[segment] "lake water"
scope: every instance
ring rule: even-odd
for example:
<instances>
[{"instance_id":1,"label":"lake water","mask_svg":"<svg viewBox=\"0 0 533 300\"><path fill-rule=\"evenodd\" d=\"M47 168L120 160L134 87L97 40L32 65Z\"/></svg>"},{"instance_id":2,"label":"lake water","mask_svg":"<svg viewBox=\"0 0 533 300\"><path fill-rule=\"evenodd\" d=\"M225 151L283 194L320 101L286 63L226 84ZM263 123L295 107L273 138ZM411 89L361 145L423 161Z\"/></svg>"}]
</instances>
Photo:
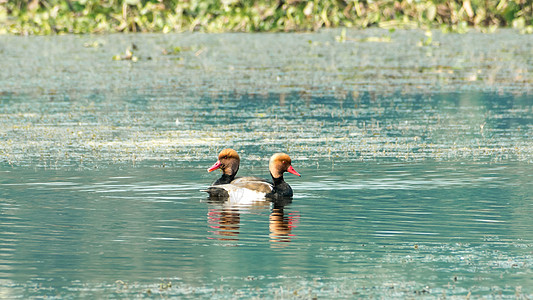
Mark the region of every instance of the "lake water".
<instances>
[{"instance_id":1,"label":"lake water","mask_svg":"<svg viewBox=\"0 0 533 300\"><path fill-rule=\"evenodd\" d=\"M419 47L425 37L422 31L348 31L346 42L336 42L336 30L310 34L198 34L28 37L0 37L0 246L0 298L260 298L409 298L414 297L529 298L533 297L533 116L532 37L511 31L488 34L444 35L434 32L435 45ZM205 170L215 162L219 150L234 147L241 156L240 175L268 176L267 163L272 152L287 151L301 177L285 174L296 195L292 202L241 205L210 201L202 190L220 175ZM112 61L112 57L125 51L133 42L138 61Z\"/></svg>"}]
</instances>

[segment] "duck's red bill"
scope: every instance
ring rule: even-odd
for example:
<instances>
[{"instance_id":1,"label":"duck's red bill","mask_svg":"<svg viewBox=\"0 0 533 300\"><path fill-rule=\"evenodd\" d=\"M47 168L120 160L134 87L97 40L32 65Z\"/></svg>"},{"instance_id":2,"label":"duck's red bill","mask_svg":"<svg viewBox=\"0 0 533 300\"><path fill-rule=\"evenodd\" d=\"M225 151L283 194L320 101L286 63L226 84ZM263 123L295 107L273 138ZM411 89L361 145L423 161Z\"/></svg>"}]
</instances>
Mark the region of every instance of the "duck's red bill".
<instances>
[{"instance_id":1,"label":"duck's red bill","mask_svg":"<svg viewBox=\"0 0 533 300\"><path fill-rule=\"evenodd\" d=\"M301 176L292 166L288 166L290 167L287 169L288 172L301 177Z\"/></svg>"},{"instance_id":2,"label":"duck's red bill","mask_svg":"<svg viewBox=\"0 0 533 300\"><path fill-rule=\"evenodd\" d=\"M220 161L217 161L214 165L207 169L209 170L206 171L211 172L219 168L220 168L221 164Z\"/></svg>"}]
</instances>

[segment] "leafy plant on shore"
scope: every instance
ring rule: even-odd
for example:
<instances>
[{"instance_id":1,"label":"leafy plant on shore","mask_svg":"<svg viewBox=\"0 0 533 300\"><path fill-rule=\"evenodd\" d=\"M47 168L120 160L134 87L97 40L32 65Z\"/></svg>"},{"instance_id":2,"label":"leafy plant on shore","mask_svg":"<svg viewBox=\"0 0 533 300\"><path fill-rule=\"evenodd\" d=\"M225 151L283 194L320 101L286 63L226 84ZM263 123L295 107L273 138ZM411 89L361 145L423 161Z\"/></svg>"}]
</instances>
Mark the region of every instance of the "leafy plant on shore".
<instances>
[{"instance_id":1,"label":"leafy plant on shore","mask_svg":"<svg viewBox=\"0 0 533 300\"><path fill-rule=\"evenodd\" d=\"M405 0L343 0L313 0L309 1L297 0L167 0L38 0L25 1L19 0L0 0L0 33L24 34L85 33L120 32L170 32L193 31L218 32L225 31L309 31L338 26L364 28L371 26L378 26L386 28L398 28L441 27L445 30L460 32L469 26L480 27L511 26L525 33L533 33L533 0L423 0L419 1Z\"/></svg>"}]
</instances>

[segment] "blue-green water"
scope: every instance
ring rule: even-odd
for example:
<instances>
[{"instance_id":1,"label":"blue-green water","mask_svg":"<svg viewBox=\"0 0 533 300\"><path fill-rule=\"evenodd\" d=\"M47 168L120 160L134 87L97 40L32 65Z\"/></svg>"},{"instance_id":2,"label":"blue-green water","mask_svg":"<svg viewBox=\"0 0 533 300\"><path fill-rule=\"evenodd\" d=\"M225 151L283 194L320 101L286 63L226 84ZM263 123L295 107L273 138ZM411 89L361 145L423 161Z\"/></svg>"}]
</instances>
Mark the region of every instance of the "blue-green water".
<instances>
[{"instance_id":1,"label":"blue-green water","mask_svg":"<svg viewBox=\"0 0 533 300\"><path fill-rule=\"evenodd\" d=\"M383 298L398 297L531 298L533 294L533 184L533 158L532 38L509 30L493 34L433 35L440 47L418 47L423 31L348 31L347 43L335 43L335 32L277 35L205 34L36 37L0 37L0 196L0 298L254 298ZM219 150L234 147L242 157L239 174L268 177L267 162L272 152L288 152L300 177L285 175L296 195L291 203L256 202L249 206L210 201L202 190L219 176L205 170L215 162ZM135 42L138 62L110 60ZM390 35L391 43L359 42L365 37ZM175 46L183 47L180 53L167 54Z\"/></svg>"},{"instance_id":2,"label":"blue-green water","mask_svg":"<svg viewBox=\"0 0 533 300\"><path fill-rule=\"evenodd\" d=\"M104 170L67 171L32 169L4 169L2 173L2 229L1 240L2 292L5 297L57 296L62 297L139 297L148 293L170 296L234 296L291 297L296 295L333 297L370 296L414 296L418 294L467 296L531 295L533 286L531 216L533 212L531 166L518 164L452 163L342 163L318 169L295 161L302 178L287 178L297 193L291 204L258 203L252 206L233 206L222 203L211 203L199 190L211 180L201 162L187 170L146 165L133 168L108 168Z\"/></svg>"}]
</instances>

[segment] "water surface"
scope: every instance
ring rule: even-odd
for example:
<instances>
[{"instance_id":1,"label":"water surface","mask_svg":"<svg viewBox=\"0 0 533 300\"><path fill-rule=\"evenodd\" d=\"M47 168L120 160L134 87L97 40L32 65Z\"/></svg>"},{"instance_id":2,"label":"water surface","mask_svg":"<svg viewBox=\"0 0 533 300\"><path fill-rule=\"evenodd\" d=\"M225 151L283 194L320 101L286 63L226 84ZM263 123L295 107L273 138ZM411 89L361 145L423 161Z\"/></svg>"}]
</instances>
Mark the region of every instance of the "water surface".
<instances>
[{"instance_id":1,"label":"water surface","mask_svg":"<svg viewBox=\"0 0 533 300\"><path fill-rule=\"evenodd\" d=\"M74 295L136 297L152 293L167 296L260 296L265 297L302 295L306 297L407 296L429 293L433 295L530 295L533 284L531 274L533 238L530 228L532 208L530 167L518 164L434 163L339 163L334 168L317 168L296 163L303 178L287 177L297 194L291 203L258 203L251 205L232 205L211 201L200 191L211 178L200 165L187 171L150 165L116 169L73 171L22 169L4 170L2 174L2 291L8 297L56 296L67 297Z\"/></svg>"},{"instance_id":2,"label":"water surface","mask_svg":"<svg viewBox=\"0 0 533 300\"><path fill-rule=\"evenodd\" d=\"M533 118L531 36L504 31L495 34L433 35L438 45L419 47L423 31L348 31L346 43L337 43L334 30L314 34L130 35L42 37L0 37L0 209L0 297L5 298L141 298L145 297L216 298L260 298L451 297L532 297L532 196ZM268 177L267 162L272 152L289 152L301 177L285 175L295 192L293 202L258 202L248 205L211 201L202 190L219 176L205 170L215 162L217 153L228 146L237 150L242 158L239 174ZM138 61L111 61L111 57L137 45ZM390 37L390 43L366 42L365 37Z\"/></svg>"}]
</instances>

